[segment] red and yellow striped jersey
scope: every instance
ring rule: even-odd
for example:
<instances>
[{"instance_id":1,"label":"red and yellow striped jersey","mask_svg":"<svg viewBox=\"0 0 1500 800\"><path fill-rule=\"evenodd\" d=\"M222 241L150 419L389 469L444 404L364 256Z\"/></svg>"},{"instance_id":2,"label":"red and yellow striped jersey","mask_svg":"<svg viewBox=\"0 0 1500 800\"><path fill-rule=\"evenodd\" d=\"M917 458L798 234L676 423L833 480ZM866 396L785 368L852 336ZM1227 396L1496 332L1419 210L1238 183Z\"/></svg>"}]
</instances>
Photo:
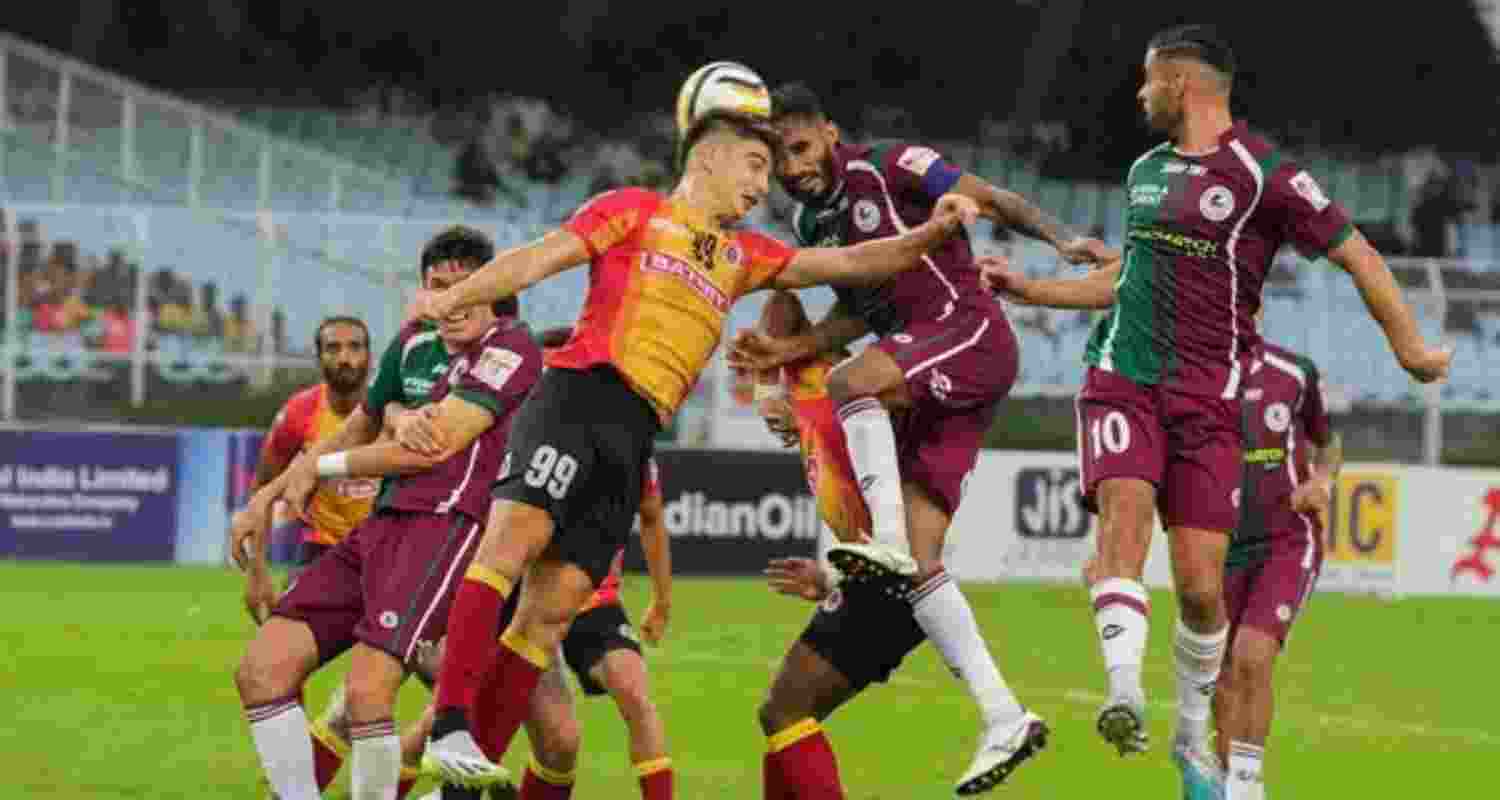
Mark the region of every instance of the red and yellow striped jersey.
<instances>
[{"instance_id":1,"label":"red and yellow striped jersey","mask_svg":"<svg viewBox=\"0 0 1500 800\"><path fill-rule=\"evenodd\" d=\"M300 452L336 432L346 419L333 410L327 399L327 385L321 383L298 392L290 398L279 412L263 445L262 458L275 456L287 464ZM336 481L321 481L304 516L311 529L305 538L309 541L330 545L336 544L368 515L379 487L378 481L371 479L345 479Z\"/></svg>"},{"instance_id":2,"label":"red and yellow striped jersey","mask_svg":"<svg viewBox=\"0 0 1500 800\"><path fill-rule=\"evenodd\" d=\"M810 490L817 499L819 514L840 541L853 542L865 539L871 530L870 514L859 488L848 453L844 431L837 417L837 409L827 390L827 377L836 362L827 356L787 364L783 372L783 379L799 430L801 451Z\"/></svg>"}]
</instances>

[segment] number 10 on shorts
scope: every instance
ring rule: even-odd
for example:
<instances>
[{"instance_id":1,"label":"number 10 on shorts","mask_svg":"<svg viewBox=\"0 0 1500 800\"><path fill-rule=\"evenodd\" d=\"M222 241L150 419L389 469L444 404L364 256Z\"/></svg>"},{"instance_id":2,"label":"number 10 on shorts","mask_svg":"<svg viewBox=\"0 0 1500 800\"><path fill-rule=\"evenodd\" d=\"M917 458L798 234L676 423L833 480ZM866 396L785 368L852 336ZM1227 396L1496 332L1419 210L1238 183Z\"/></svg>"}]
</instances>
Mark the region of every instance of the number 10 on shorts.
<instances>
[{"instance_id":1,"label":"number 10 on shorts","mask_svg":"<svg viewBox=\"0 0 1500 800\"><path fill-rule=\"evenodd\" d=\"M578 469L577 461L570 455L560 452L552 445L542 445L534 451L524 478L525 483L534 488L540 489L544 488L553 499L560 500L565 497Z\"/></svg>"},{"instance_id":2,"label":"number 10 on shorts","mask_svg":"<svg viewBox=\"0 0 1500 800\"><path fill-rule=\"evenodd\" d=\"M1117 455L1123 453L1130 448L1131 432L1127 419L1121 411L1111 411L1100 417L1096 417L1091 420L1089 428L1089 439L1094 459L1100 459L1106 452Z\"/></svg>"}]
</instances>

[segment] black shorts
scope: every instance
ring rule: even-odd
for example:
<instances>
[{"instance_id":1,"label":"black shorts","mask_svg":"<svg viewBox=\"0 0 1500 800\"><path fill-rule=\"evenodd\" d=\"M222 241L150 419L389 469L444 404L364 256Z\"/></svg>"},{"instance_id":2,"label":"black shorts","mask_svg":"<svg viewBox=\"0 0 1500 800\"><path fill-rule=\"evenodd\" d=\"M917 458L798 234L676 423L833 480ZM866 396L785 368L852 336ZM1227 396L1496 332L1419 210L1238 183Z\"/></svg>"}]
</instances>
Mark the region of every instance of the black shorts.
<instances>
[{"instance_id":1,"label":"black shorts","mask_svg":"<svg viewBox=\"0 0 1500 800\"><path fill-rule=\"evenodd\" d=\"M579 565L597 585L605 578L617 551L624 546L639 507L644 467L652 452L660 421L652 407L610 367L597 367L584 371L549 367L517 412L508 439L505 466L493 489L494 498L522 503L550 512L554 525L553 539L546 556Z\"/></svg>"},{"instance_id":2,"label":"black shorts","mask_svg":"<svg viewBox=\"0 0 1500 800\"><path fill-rule=\"evenodd\" d=\"M819 605L810 623L799 639L826 660L845 677L857 692L874 682L885 682L906 656L927 638L915 619L911 604L903 598L895 598L876 588L856 587L847 597L842 588L835 588Z\"/></svg>"},{"instance_id":3,"label":"black shorts","mask_svg":"<svg viewBox=\"0 0 1500 800\"><path fill-rule=\"evenodd\" d=\"M601 695L607 693L607 689L592 678L589 671L611 651L625 649L640 653L640 646L622 606L615 602L590 609L576 618L562 643L564 658L575 674L585 695Z\"/></svg>"}]
</instances>

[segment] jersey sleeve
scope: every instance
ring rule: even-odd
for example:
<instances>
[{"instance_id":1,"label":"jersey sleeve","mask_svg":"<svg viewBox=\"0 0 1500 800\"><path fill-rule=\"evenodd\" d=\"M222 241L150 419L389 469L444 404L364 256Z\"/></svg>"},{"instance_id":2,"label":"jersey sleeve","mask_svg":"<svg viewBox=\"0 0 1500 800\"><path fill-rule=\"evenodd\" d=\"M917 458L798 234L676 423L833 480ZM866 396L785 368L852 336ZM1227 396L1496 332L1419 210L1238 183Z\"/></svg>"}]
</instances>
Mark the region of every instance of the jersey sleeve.
<instances>
[{"instance_id":1,"label":"jersey sleeve","mask_svg":"<svg viewBox=\"0 0 1500 800\"><path fill-rule=\"evenodd\" d=\"M881 165L892 193L917 194L934 201L952 189L962 174L962 170L947 160L937 151L926 146L910 144L896 144L886 146Z\"/></svg>"},{"instance_id":2,"label":"jersey sleeve","mask_svg":"<svg viewBox=\"0 0 1500 800\"><path fill-rule=\"evenodd\" d=\"M453 394L464 400L489 410L497 419L504 416L520 402L540 375L540 359L533 348L524 348L503 340L492 344L486 344L474 358L472 366L464 372L453 389Z\"/></svg>"},{"instance_id":3,"label":"jersey sleeve","mask_svg":"<svg viewBox=\"0 0 1500 800\"><path fill-rule=\"evenodd\" d=\"M374 380L365 395L362 405L365 414L375 420L382 420L385 407L389 402L404 400L401 376L401 366L403 358L406 336L398 335L388 346L382 355Z\"/></svg>"},{"instance_id":4,"label":"jersey sleeve","mask_svg":"<svg viewBox=\"0 0 1500 800\"><path fill-rule=\"evenodd\" d=\"M1293 162L1285 162L1273 174L1265 190L1264 204L1279 216L1284 240L1292 243L1304 257L1311 259L1321 258L1344 242L1352 233L1354 229L1348 213L1341 205L1329 198L1311 174Z\"/></svg>"},{"instance_id":5,"label":"jersey sleeve","mask_svg":"<svg viewBox=\"0 0 1500 800\"><path fill-rule=\"evenodd\" d=\"M638 188L624 188L597 195L579 208L562 227L576 235L584 241L593 259L629 238L639 226L645 223L660 199L650 191Z\"/></svg>"},{"instance_id":6,"label":"jersey sleeve","mask_svg":"<svg viewBox=\"0 0 1500 800\"><path fill-rule=\"evenodd\" d=\"M1320 374L1312 361L1304 358L1300 362L1306 376L1306 381L1299 416L1299 422L1308 439L1319 447L1326 447L1331 439L1331 425L1324 398L1324 389Z\"/></svg>"},{"instance_id":7,"label":"jersey sleeve","mask_svg":"<svg viewBox=\"0 0 1500 800\"><path fill-rule=\"evenodd\" d=\"M737 235L735 245L741 252L738 257L744 261L743 277L738 295L742 296L766 287L779 276L796 254L796 249L788 246L777 240L755 232L743 232Z\"/></svg>"},{"instance_id":8,"label":"jersey sleeve","mask_svg":"<svg viewBox=\"0 0 1500 800\"><path fill-rule=\"evenodd\" d=\"M306 396L305 392L299 392L287 401L279 411L272 423L270 430L264 440L261 452L262 459L274 458L283 463L289 462L304 447L306 440L306 429L311 416L305 400Z\"/></svg>"}]
</instances>

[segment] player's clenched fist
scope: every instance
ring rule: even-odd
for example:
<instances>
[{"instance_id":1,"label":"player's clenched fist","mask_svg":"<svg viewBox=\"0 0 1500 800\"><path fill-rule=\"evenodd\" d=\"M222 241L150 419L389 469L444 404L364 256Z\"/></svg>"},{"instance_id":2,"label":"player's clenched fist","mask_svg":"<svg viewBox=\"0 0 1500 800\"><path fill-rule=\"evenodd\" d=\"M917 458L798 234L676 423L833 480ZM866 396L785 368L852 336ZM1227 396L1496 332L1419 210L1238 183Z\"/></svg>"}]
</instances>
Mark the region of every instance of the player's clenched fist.
<instances>
[{"instance_id":1,"label":"player's clenched fist","mask_svg":"<svg viewBox=\"0 0 1500 800\"><path fill-rule=\"evenodd\" d=\"M955 229L959 225L970 225L976 222L980 215L980 207L974 199L965 195L954 192L949 192L940 198L934 208L932 219Z\"/></svg>"}]
</instances>

